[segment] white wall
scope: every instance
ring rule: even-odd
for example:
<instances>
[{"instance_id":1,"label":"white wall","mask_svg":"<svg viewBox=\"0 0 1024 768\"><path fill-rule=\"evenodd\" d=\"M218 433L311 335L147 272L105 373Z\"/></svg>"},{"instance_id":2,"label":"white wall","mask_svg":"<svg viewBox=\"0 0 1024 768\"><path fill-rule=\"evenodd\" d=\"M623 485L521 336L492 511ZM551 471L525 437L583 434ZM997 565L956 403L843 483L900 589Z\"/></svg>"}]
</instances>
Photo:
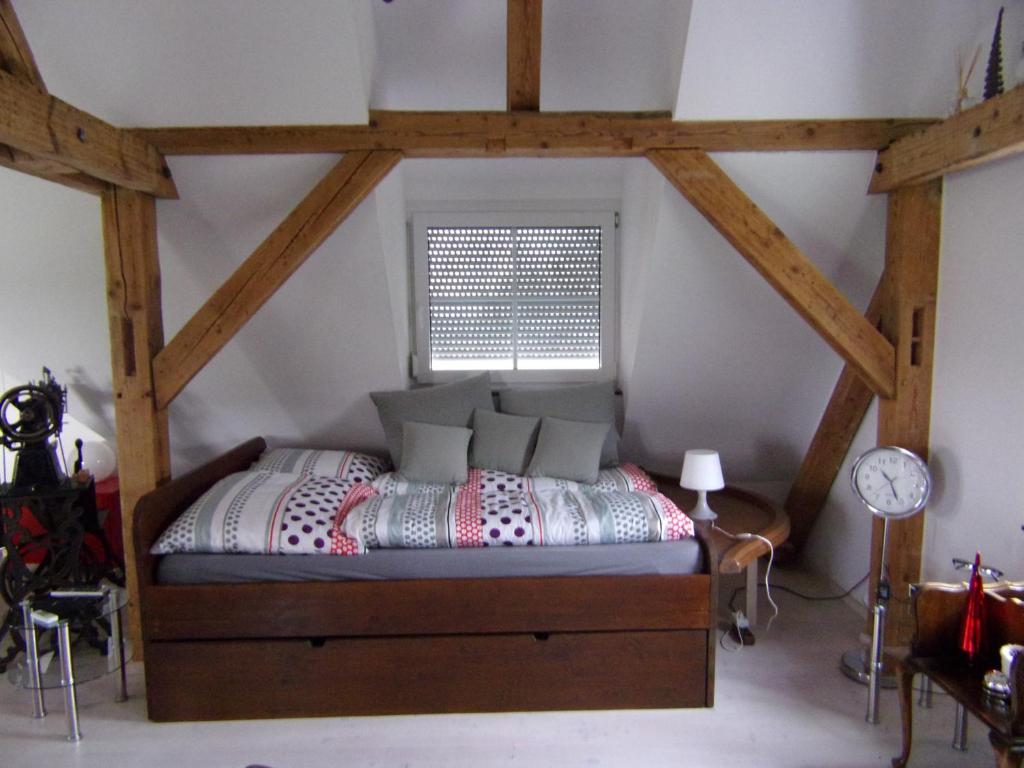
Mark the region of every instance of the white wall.
<instances>
[{"instance_id":1,"label":"white wall","mask_svg":"<svg viewBox=\"0 0 1024 768\"><path fill-rule=\"evenodd\" d=\"M969 558L979 550L984 560L1018 579L1024 578L1024 471L1024 340L1021 335L1024 319L1024 158L1019 157L990 166L949 176L945 182L942 255L932 419L932 466L937 482L936 494L928 510L924 570L926 578L953 579L950 559L954 556Z\"/></svg>"},{"instance_id":2,"label":"white wall","mask_svg":"<svg viewBox=\"0 0 1024 768\"><path fill-rule=\"evenodd\" d=\"M719 449L728 482L788 480L794 476L841 367L841 361L748 263L670 185L661 185L653 241L637 311L642 313L636 359L624 383L628 395L624 438L626 453L649 467L672 474L678 472L684 450L699 447ZM874 157L866 153L718 155L714 159L844 293L856 306L864 308L880 273L884 254L884 202L863 193Z\"/></svg>"},{"instance_id":3,"label":"white wall","mask_svg":"<svg viewBox=\"0 0 1024 768\"><path fill-rule=\"evenodd\" d=\"M929 579L955 580L963 576L952 569L951 559L981 552L984 559L1019 580L1024 559L1024 515L1016 501L1024 482L1016 468L1024 459L1024 444L1020 439L1024 401L1019 385L1024 368L1024 348L1016 331L1024 322L1024 311L1019 298L1024 288L1024 254L1021 210L1024 205L1024 161L1017 157L945 177L936 347L932 405L930 466L935 480L935 493L926 513L922 576ZM873 407L862 426L806 547L807 562L845 587L855 582L868 571L870 552L870 518L849 489L849 471L856 456L876 444L877 412ZM980 43L982 50L970 93L979 94L999 2L946 7L962 14L958 24L933 30L928 40L943 51L971 50ZM1018 82L1019 52L1024 32L1024 3L1017 0L1006 4L1003 26L1004 80L1009 88ZM922 80L922 93L934 88L931 80Z\"/></svg>"}]
</instances>

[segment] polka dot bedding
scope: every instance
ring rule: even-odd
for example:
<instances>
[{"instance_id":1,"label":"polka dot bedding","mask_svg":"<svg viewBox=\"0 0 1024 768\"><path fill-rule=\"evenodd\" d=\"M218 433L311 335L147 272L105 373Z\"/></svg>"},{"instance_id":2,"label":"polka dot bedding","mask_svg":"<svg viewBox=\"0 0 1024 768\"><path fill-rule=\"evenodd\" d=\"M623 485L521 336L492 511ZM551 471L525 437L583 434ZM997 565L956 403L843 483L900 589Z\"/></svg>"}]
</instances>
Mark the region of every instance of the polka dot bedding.
<instances>
[{"instance_id":1,"label":"polka dot bedding","mask_svg":"<svg viewBox=\"0 0 1024 768\"><path fill-rule=\"evenodd\" d=\"M693 523L670 499L656 492L653 481L634 466L592 486L548 478L527 478L493 470L470 469L468 482L458 486L408 483L395 476L383 475L373 484L376 493L351 510L339 527L350 550L359 552L375 548L406 548L516 546L569 546L677 540L694 535Z\"/></svg>"},{"instance_id":2,"label":"polka dot bedding","mask_svg":"<svg viewBox=\"0 0 1024 768\"><path fill-rule=\"evenodd\" d=\"M155 555L179 552L293 554L328 554L332 552L340 518L351 508L353 499L361 499L372 491L367 483L328 477L273 472L247 471L230 475L217 482L164 531L151 550Z\"/></svg>"},{"instance_id":3,"label":"polka dot bedding","mask_svg":"<svg viewBox=\"0 0 1024 768\"><path fill-rule=\"evenodd\" d=\"M456 486L410 483L389 472L369 481L368 468L346 470L345 477L272 471L238 472L219 481L181 515L160 537L151 551L156 554L183 552L233 552L279 554L359 554L373 548L409 548L517 546L569 546L675 540L694 535L692 521L656 489L649 477L631 464L602 472L597 484L589 485L549 478L528 478L493 470L470 469L467 483ZM292 456L294 466L310 467L309 461Z\"/></svg>"},{"instance_id":4,"label":"polka dot bedding","mask_svg":"<svg viewBox=\"0 0 1024 768\"><path fill-rule=\"evenodd\" d=\"M366 454L350 451L289 448L278 448L265 451L249 469L256 471L261 471L333 477L342 480L350 480L356 483L369 482L391 469L390 461Z\"/></svg>"}]
</instances>

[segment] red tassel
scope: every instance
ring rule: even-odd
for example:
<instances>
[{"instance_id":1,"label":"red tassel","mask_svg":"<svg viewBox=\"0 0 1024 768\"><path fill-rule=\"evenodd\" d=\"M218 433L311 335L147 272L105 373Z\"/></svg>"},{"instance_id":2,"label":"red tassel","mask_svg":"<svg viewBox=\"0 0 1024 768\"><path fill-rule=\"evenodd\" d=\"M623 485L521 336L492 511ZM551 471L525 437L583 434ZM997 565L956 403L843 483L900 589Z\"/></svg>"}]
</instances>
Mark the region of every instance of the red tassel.
<instances>
[{"instance_id":1,"label":"red tassel","mask_svg":"<svg viewBox=\"0 0 1024 768\"><path fill-rule=\"evenodd\" d=\"M967 600L961 626L960 641L961 650L966 654L968 663L973 663L982 649L984 616L984 596L982 580L980 572L981 558L977 552L969 583Z\"/></svg>"}]
</instances>

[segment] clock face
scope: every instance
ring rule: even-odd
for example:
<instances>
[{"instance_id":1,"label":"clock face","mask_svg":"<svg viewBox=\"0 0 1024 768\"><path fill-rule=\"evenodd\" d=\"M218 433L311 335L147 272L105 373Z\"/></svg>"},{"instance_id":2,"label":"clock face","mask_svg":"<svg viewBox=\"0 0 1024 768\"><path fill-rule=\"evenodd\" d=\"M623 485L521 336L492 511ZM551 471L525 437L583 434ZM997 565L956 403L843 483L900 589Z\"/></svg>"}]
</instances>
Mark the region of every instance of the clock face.
<instances>
[{"instance_id":1,"label":"clock face","mask_svg":"<svg viewBox=\"0 0 1024 768\"><path fill-rule=\"evenodd\" d=\"M861 456L854 465L852 479L853 488L864 504L876 514L885 517L903 517L914 513L925 507L931 488L929 471L923 460L905 449L889 446L884 446L870 450Z\"/></svg>"}]
</instances>

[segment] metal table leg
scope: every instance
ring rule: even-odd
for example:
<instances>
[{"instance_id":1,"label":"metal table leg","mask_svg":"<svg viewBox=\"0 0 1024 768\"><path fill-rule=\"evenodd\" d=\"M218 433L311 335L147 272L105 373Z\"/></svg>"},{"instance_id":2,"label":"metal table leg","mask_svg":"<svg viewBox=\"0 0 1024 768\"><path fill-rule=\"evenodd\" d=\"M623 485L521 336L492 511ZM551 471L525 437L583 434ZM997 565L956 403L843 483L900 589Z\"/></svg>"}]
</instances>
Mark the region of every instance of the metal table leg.
<instances>
[{"instance_id":1,"label":"metal table leg","mask_svg":"<svg viewBox=\"0 0 1024 768\"><path fill-rule=\"evenodd\" d=\"M758 599L758 581L759 571L758 567L759 559L755 558L748 565L746 569L746 611L750 626L753 630L757 623Z\"/></svg>"},{"instance_id":2,"label":"metal table leg","mask_svg":"<svg viewBox=\"0 0 1024 768\"><path fill-rule=\"evenodd\" d=\"M933 686L931 678L922 674L920 677L922 686L918 702L918 705L923 708L931 708L933 705Z\"/></svg>"},{"instance_id":3,"label":"metal table leg","mask_svg":"<svg viewBox=\"0 0 1024 768\"><path fill-rule=\"evenodd\" d=\"M77 704L71 647L69 623L67 620L61 620L58 624L58 648L61 659L61 683L65 693L65 702L69 741L78 741L82 738L78 720Z\"/></svg>"},{"instance_id":4,"label":"metal table leg","mask_svg":"<svg viewBox=\"0 0 1024 768\"><path fill-rule=\"evenodd\" d=\"M38 652L37 634L32 616L31 601L27 599L21 602L22 619L24 627L24 636L26 648L26 670L33 699L33 718L45 718L46 713Z\"/></svg>"},{"instance_id":5,"label":"metal table leg","mask_svg":"<svg viewBox=\"0 0 1024 768\"><path fill-rule=\"evenodd\" d=\"M953 742L952 747L959 751L967 751L968 718L968 713L966 708L962 703L957 702L956 707Z\"/></svg>"},{"instance_id":6,"label":"metal table leg","mask_svg":"<svg viewBox=\"0 0 1024 768\"><path fill-rule=\"evenodd\" d=\"M117 664L118 680L118 689L115 698L115 702L124 702L128 699L127 688L125 654L125 643L122 611L118 606L118 592L113 589L107 594L110 606L112 633L110 639L113 663Z\"/></svg>"}]
</instances>

